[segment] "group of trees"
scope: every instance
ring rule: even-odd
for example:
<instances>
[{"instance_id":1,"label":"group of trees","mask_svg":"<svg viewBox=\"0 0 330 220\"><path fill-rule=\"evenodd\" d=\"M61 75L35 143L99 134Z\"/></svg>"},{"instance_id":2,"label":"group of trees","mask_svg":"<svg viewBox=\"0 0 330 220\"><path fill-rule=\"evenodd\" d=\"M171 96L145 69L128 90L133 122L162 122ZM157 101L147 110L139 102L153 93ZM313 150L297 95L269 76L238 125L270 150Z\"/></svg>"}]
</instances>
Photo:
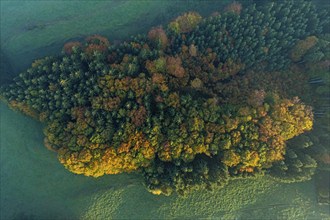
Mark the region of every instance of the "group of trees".
<instances>
[{"instance_id":1,"label":"group of trees","mask_svg":"<svg viewBox=\"0 0 330 220\"><path fill-rule=\"evenodd\" d=\"M299 181L310 178L316 167L315 155L303 144L295 144L295 137L313 128L314 115L311 107L302 103L296 96L302 95L303 100L312 105L310 97L288 87L302 85L308 87L308 74L298 66L323 63L326 67L329 54L320 44L328 44L327 39L319 39L329 21L327 14L317 12L310 2L285 1L280 3L274 2L260 6L253 5L243 9L237 1L221 12L204 19L197 12L188 12L175 19L166 27L154 27L145 35L138 35L118 45L112 45L106 38L96 35L89 37L83 42L69 42L65 44L61 56L48 57L35 61L29 69L15 78L13 83L1 88L1 98L12 107L45 123L45 145L58 153L59 161L71 172L95 177L126 172L139 172L144 176L147 188L155 194L170 195L173 191L183 194L200 187L211 189L216 185L224 186L230 178L269 174L284 181ZM317 84L319 78L312 78L309 84ZM323 89L314 89L321 94ZM292 138L293 142L285 143Z\"/></svg>"}]
</instances>

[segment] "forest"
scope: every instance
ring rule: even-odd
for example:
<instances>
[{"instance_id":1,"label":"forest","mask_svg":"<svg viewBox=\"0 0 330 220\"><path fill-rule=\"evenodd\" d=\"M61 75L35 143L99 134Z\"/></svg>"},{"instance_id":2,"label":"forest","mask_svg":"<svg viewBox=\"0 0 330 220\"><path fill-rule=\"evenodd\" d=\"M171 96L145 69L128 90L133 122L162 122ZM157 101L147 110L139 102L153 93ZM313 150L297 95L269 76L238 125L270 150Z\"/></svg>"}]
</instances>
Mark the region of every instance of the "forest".
<instances>
[{"instance_id":1,"label":"forest","mask_svg":"<svg viewBox=\"0 0 330 220\"><path fill-rule=\"evenodd\" d=\"M105 37L98 35L87 36L83 41L66 42L60 55L35 60L30 67L0 89L0 98L12 108L44 123L44 146L57 153L59 162L70 172L93 177L114 174L135 172L143 176L145 186L153 194L170 195L174 193L185 195L193 190L224 187L234 178L251 178L261 175L268 175L279 181L289 183L309 180L319 168L330 170L329 134L330 66L330 17L326 10L321 10L308 1L286 0L246 6L234 1L223 10L204 18L196 12L187 12L174 19L166 25L154 27L147 33L134 36L124 41L113 43Z\"/></svg>"}]
</instances>

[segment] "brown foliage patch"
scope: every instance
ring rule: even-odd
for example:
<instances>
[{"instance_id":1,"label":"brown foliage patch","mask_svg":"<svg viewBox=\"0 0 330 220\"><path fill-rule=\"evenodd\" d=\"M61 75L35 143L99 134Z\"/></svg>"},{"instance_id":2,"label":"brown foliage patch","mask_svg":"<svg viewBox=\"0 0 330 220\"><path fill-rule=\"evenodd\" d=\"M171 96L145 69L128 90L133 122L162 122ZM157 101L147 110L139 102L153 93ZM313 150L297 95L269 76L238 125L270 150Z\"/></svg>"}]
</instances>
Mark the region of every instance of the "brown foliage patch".
<instances>
[{"instance_id":1,"label":"brown foliage patch","mask_svg":"<svg viewBox=\"0 0 330 220\"><path fill-rule=\"evenodd\" d=\"M63 51L67 54L69 55L72 54L74 46L75 47L79 48L83 45L79 42L77 41L73 42L70 42L66 43L63 47Z\"/></svg>"},{"instance_id":2,"label":"brown foliage patch","mask_svg":"<svg viewBox=\"0 0 330 220\"><path fill-rule=\"evenodd\" d=\"M168 42L168 39L166 34L162 27L161 26L159 27L155 27L151 29L148 33L148 38L153 42L155 46L159 46L158 45L163 49L167 46Z\"/></svg>"},{"instance_id":3,"label":"brown foliage patch","mask_svg":"<svg viewBox=\"0 0 330 220\"><path fill-rule=\"evenodd\" d=\"M85 47L85 52L90 55L95 51L104 52L106 51L110 44L107 38L103 37L99 35L92 35L94 36L87 37L86 40L87 44L88 44L86 48Z\"/></svg>"},{"instance_id":4,"label":"brown foliage patch","mask_svg":"<svg viewBox=\"0 0 330 220\"><path fill-rule=\"evenodd\" d=\"M183 78L185 75L185 71L183 67L182 66L182 61L180 57L167 57L166 62L166 68L169 74L175 77L179 78Z\"/></svg>"},{"instance_id":5,"label":"brown foliage patch","mask_svg":"<svg viewBox=\"0 0 330 220\"><path fill-rule=\"evenodd\" d=\"M226 12L232 12L238 14L240 14L242 9L242 5L239 3L235 1L234 2L230 4L227 6L226 7L224 10Z\"/></svg>"},{"instance_id":6,"label":"brown foliage patch","mask_svg":"<svg viewBox=\"0 0 330 220\"><path fill-rule=\"evenodd\" d=\"M145 122L147 114L147 111L144 106L140 106L138 109L134 110L131 111L130 116L132 121L135 126L139 127Z\"/></svg>"}]
</instances>

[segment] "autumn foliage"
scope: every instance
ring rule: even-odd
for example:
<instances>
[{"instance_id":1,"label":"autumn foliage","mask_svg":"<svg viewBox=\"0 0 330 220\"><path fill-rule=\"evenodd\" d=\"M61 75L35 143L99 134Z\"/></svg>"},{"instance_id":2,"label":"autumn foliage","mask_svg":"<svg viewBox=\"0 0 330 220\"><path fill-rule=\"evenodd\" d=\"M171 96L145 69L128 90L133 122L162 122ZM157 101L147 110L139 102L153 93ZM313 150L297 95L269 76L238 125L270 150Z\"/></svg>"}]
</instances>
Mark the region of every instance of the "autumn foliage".
<instances>
[{"instance_id":1,"label":"autumn foliage","mask_svg":"<svg viewBox=\"0 0 330 220\"><path fill-rule=\"evenodd\" d=\"M242 10L242 5L238 2L234 1L234 2L230 4L227 6L226 7L224 10L226 12L232 12L238 14L240 14Z\"/></svg>"},{"instance_id":2,"label":"autumn foliage","mask_svg":"<svg viewBox=\"0 0 330 220\"><path fill-rule=\"evenodd\" d=\"M166 49L165 48L168 44L168 38L166 33L162 27L154 27L156 28L152 28L148 33L148 38L152 41L154 46L159 47L162 49Z\"/></svg>"},{"instance_id":3,"label":"autumn foliage","mask_svg":"<svg viewBox=\"0 0 330 220\"><path fill-rule=\"evenodd\" d=\"M64 52L69 55L72 54L73 50L74 47L79 48L83 45L79 42L77 41L73 41L75 42L70 42L66 43L63 47Z\"/></svg>"},{"instance_id":4,"label":"autumn foliage","mask_svg":"<svg viewBox=\"0 0 330 220\"><path fill-rule=\"evenodd\" d=\"M316 45L318 39L314 36L310 36L306 38L306 39L298 41L297 43L292 50L290 56L292 60L296 62L301 60L301 59L306 53L306 52L314 46Z\"/></svg>"},{"instance_id":5,"label":"autumn foliage","mask_svg":"<svg viewBox=\"0 0 330 220\"><path fill-rule=\"evenodd\" d=\"M169 29L176 33L186 33L191 31L201 22L202 18L197 12L188 12L178 17L168 25Z\"/></svg>"}]
</instances>

